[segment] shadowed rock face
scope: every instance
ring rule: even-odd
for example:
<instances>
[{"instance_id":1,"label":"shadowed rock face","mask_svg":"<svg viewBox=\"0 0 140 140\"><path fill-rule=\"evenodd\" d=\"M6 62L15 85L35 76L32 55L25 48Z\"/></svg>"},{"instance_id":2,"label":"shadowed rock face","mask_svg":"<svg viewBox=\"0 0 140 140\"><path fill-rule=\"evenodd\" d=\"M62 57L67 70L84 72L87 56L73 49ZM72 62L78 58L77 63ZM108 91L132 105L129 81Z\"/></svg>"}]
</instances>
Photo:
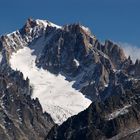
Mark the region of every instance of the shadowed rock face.
<instances>
[{"instance_id":1,"label":"shadowed rock face","mask_svg":"<svg viewBox=\"0 0 140 140\"><path fill-rule=\"evenodd\" d=\"M44 67L42 68L48 69L52 72L58 73L59 72L63 72L70 75L74 76L77 74L75 74L78 69L82 69L84 66L88 67L92 64L101 63L106 69L110 69L111 67L117 69L121 68L122 63L127 59L122 49L117 45L109 41L106 41L105 45L100 44L100 42L90 33L86 31L78 24L74 24L72 25L68 25L63 27L63 29L55 30L51 27L50 28L48 27L46 31L52 34L54 34L53 35L46 44L42 52L42 55L38 58L37 62L39 67ZM78 64L75 64L77 60Z\"/></svg>"},{"instance_id":2,"label":"shadowed rock face","mask_svg":"<svg viewBox=\"0 0 140 140\"><path fill-rule=\"evenodd\" d=\"M56 30L51 27L46 29L46 36L48 36L49 40L46 44L41 54L37 59L37 66L46 69L55 74L59 74L60 73L66 76L67 79L71 81L71 80L75 80L75 82L73 86L74 88L78 89L89 98L94 101L97 97L98 93L104 90L105 86L108 84L109 80L109 75L112 70L116 69L116 70L121 68L123 64L127 59L122 49L117 45L109 41L106 41L105 45L102 45L88 30L84 30L84 29L81 25L77 24L73 24L71 25L67 25L62 28L63 29ZM51 33L51 37L49 39L49 37Z\"/></svg>"},{"instance_id":3,"label":"shadowed rock face","mask_svg":"<svg viewBox=\"0 0 140 140\"><path fill-rule=\"evenodd\" d=\"M47 43L43 50L42 54L38 61L38 65L44 68L48 69L52 72L58 73L59 72L63 72L70 75L74 76L78 70L79 65L80 66L84 59L86 59L88 54L91 52L90 49L91 46L92 48L92 44L88 44L90 43L90 40L93 44L94 40L94 37L91 37L85 33L84 32L82 28L78 25L74 24L75 25L64 26L63 29L57 30L52 30L52 27L48 28L46 32L50 32L51 31L53 35Z\"/></svg>"},{"instance_id":4,"label":"shadowed rock face","mask_svg":"<svg viewBox=\"0 0 140 140\"><path fill-rule=\"evenodd\" d=\"M54 123L49 114L45 113L42 112L42 108L38 100L39 99L31 99L30 95L31 93L31 88L29 85L29 79L23 80L23 76L21 72L11 70L9 67L5 67L5 69L1 69L0 72L0 140L33 140L31 139L38 140L43 140L44 138L47 134L54 124Z\"/></svg>"},{"instance_id":5,"label":"shadowed rock face","mask_svg":"<svg viewBox=\"0 0 140 140\"><path fill-rule=\"evenodd\" d=\"M58 128L57 126L52 129L49 134L46 140L69 140L67 139L74 140L79 140L77 139L84 140L105 140L109 139L114 140L122 140L126 138L134 140L138 140L140 136L139 134L140 128L140 81L138 80L129 80L127 76L128 75L122 74L124 73L119 73L115 76L117 76L118 80L116 80L116 83L110 83L108 87L100 94L102 99L102 95L107 95L108 97L101 101L99 100L95 102L92 103L89 108L82 112L77 115L70 118L60 126ZM111 73L110 80L113 77ZM122 81L122 78L126 78L124 79Z\"/></svg>"}]
</instances>

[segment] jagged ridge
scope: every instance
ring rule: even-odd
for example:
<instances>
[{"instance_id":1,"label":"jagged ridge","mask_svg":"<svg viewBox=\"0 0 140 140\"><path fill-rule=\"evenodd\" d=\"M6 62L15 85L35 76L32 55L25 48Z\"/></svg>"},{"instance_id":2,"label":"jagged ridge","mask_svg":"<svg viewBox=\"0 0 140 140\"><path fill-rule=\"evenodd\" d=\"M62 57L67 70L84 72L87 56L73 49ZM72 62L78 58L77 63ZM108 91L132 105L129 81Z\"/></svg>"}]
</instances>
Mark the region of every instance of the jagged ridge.
<instances>
[{"instance_id":1,"label":"jagged ridge","mask_svg":"<svg viewBox=\"0 0 140 140\"><path fill-rule=\"evenodd\" d=\"M121 130L126 127L119 125L114 127L114 121L117 122L119 117L122 116L128 115L131 120L136 120L138 111L133 111L134 109L138 110L133 103L134 101L138 105L137 100L129 99L129 98L140 99L136 96L133 96L139 88L139 82L134 81L138 81L139 75L139 59L134 64L129 56L129 59L125 55L122 48L110 41L106 41L105 44L101 44L98 40L88 29L81 25L77 24L66 25L61 27L59 27L47 21L35 20L29 19L23 28L20 30L8 35L2 36L0 40L1 56L1 65L2 67L8 64L10 66L10 61L13 53L17 54L19 49L26 49L26 47L31 50L33 56L35 56L35 64L39 69L43 68L43 69L52 73L58 76L61 75L65 77L68 82L73 82L73 88L80 91L79 94L83 93L89 99L94 102L85 112L71 118L59 127L51 131L48 137L53 140L55 136L57 140L58 139L69 139L67 138L76 139L79 137L87 139L94 139L94 137L105 139L120 135L119 138L128 137L121 132ZM77 133L68 134L72 131L68 129L73 129L73 131L79 129L82 124L86 126L90 125L88 128L84 128L84 135L89 135L89 137L85 137ZM93 128L92 123L93 125L92 118L95 118L97 128ZM120 118L119 122L120 121L126 121L126 118ZM67 131L65 136L61 135L63 131ZM133 126L130 121L130 130ZM111 106L108 102L113 100ZM116 111L117 110L121 111L121 115ZM82 119L79 123L77 118ZM85 117L86 115L87 123L85 123ZM129 130L128 132L126 128L126 132L129 136ZM118 99L116 103L114 97ZM107 105L107 110L103 107ZM131 100L132 104L127 103ZM134 127L136 130L139 125ZM127 89L130 85L131 89ZM133 94L128 94L128 91ZM72 125L73 128L68 127ZM76 126L75 120L78 125ZM100 124L102 127L104 128L100 128ZM62 130L64 126L65 130ZM92 132L89 134L88 131ZM123 101L120 99L123 98ZM105 125L101 124L105 123ZM59 133L56 135L55 133ZM103 112L104 114L100 113Z\"/></svg>"}]
</instances>

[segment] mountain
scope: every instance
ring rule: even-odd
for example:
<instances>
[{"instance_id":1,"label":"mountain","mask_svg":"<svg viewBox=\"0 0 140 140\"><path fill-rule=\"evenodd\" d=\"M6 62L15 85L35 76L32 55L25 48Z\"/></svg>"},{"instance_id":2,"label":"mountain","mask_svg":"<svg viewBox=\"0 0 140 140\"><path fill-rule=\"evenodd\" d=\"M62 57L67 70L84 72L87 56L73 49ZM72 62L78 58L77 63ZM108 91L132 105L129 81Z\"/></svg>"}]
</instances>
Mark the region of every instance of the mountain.
<instances>
[{"instance_id":1,"label":"mountain","mask_svg":"<svg viewBox=\"0 0 140 140\"><path fill-rule=\"evenodd\" d=\"M56 25L46 20L40 20L28 19L24 26L20 29L12 33L0 37L0 70L2 75L1 96L1 110L8 118L12 123L12 129L8 129L5 125L5 121L1 121L1 131L0 135L4 139L20 139L23 137L30 140L34 139L61 140L76 140L81 139L85 140L104 139L120 139L131 138L136 139L139 135L139 90L140 86L139 82L140 74L140 61L133 62L130 57L126 58L123 48L107 39L104 44L99 41L95 35L93 35L89 29L79 24L73 24L61 26ZM8 103L7 107L3 106L3 101L3 97L7 98L4 101ZM1 116L2 120L6 116ZM20 113L22 116L18 117Z\"/></svg>"}]
</instances>

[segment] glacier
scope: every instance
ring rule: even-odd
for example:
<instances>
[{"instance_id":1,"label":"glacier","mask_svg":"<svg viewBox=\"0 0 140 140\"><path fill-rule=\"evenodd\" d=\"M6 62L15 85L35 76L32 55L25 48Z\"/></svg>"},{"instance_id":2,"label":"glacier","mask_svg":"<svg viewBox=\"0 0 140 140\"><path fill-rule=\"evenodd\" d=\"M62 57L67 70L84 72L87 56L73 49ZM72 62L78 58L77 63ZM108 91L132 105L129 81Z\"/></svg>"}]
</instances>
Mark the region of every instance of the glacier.
<instances>
[{"instance_id":1,"label":"glacier","mask_svg":"<svg viewBox=\"0 0 140 140\"><path fill-rule=\"evenodd\" d=\"M25 80L28 77L30 79L30 83L33 89L33 93L32 97L34 98L38 98L42 106L43 110L44 111L48 112L52 117L55 123L60 124L66 120L70 117L77 114L85 109L91 104L91 100L87 99L81 92L72 88L74 81L70 82L65 79L65 77L60 74L56 76L48 71L37 67L35 61L37 56L33 54L34 50L28 47L24 47L11 55L10 62L11 66L14 70L18 70L22 72L24 76Z\"/></svg>"}]
</instances>

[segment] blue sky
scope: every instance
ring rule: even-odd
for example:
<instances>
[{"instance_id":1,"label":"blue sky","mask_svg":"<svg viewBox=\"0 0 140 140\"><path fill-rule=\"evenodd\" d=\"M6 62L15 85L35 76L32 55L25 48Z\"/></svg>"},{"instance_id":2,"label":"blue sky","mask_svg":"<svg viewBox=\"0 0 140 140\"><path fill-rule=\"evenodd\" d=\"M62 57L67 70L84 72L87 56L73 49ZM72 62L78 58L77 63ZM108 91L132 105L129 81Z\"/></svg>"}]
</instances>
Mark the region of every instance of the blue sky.
<instances>
[{"instance_id":1,"label":"blue sky","mask_svg":"<svg viewBox=\"0 0 140 140\"><path fill-rule=\"evenodd\" d=\"M79 22L87 26L91 29L92 33L96 35L100 40L110 39L117 42L125 42L139 46L140 46L140 0L21 0L23 1L17 0L2 0L0 10L0 35L11 32L22 27L28 17L30 17L42 19L46 19L60 25L68 24L76 22Z\"/></svg>"}]
</instances>

